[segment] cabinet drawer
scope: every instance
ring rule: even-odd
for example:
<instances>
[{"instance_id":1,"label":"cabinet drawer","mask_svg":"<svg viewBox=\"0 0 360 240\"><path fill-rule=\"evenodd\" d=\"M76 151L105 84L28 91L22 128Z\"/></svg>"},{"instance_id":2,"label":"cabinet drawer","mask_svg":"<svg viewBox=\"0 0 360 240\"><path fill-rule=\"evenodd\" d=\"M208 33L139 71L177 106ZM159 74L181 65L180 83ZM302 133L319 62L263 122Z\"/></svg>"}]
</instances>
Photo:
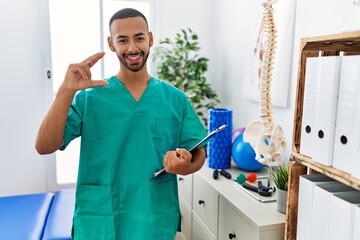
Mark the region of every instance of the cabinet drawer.
<instances>
[{"instance_id":1,"label":"cabinet drawer","mask_svg":"<svg viewBox=\"0 0 360 240\"><path fill-rule=\"evenodd\" d=\"M234 206L228 203L226 199L220 198L219 201L219 239L224 240L260 240L284 240L284 229L277 229L264 231L260 232L243 217ZM253 210L256 211L256 209Z\"/></svg>"},{"instance_id":2,"label":"cabinet drawer","mask_svg":"<svg viewBox=\"0 0 360 240\"><path fill-rule=\"evenodd\" d=\"M200 218L198 217L196 213L194 213L193 216L193 224L192 239L195 240L216 240L216 239L204 224Z\"/></svg>"},{"instance_id":3,"label":"cabinet drawer","mask_svg":"<svg viewBox=\"0 0 360 240\"><path fill-rule=\"evenodd\" d=\"M214 236L217 236L218 202L218 195L216 191L198 174L193 174L193 208L194 210L209 229Z\"/></svg>"},{"instance_id":4,"label":"cabinet drawer","mask_svg":"<svg viewBox=\"0 0 360 240\"><path fill-rule=\"evenodd\" d=\"M192 192L193 178L193 174L189 174L191 175L182 176L184 175L179 175L177 176L178 180L178 187L179 195L180 195L186 200L187 204L189 204L191 207L192 201Z\"/></svg>"},{"instance_id":5,"label":"cabinet drawer","mask_svg":"<svg viewBox=\"0 0 360 240\"><path fill-rule=\"evenodd\" d=\"M181 221L182 231L183 235L185 236L187 240L191 240L192 239L191 236L192 218L192 211L190 207L186 202L183 197L180 196L179 200L180 200Z\"/></svg>"},{"instance_id":6,"label":"cabinet drawer","mask_svg":"<svg viewBox=\"0 0 360 240\"><path fill-rule=\"evenodd\" d=\"M227 203L224 199L220 199L219 204L219 239L224 240L231 240L229 239L238 240L242 239L247 240L249 239L254 240L259 239L259 235L251 225L238 213L234 207Z\"/></svg>"}]
</instances>

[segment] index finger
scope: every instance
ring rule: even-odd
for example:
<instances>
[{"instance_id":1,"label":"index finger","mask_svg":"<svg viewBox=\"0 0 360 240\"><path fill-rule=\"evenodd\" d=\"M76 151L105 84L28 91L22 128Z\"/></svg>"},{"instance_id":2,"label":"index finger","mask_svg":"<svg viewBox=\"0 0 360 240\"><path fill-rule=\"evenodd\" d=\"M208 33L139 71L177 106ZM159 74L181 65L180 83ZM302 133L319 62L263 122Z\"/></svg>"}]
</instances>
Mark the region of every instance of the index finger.
<instances>
[{"instance_id":1,"label":"index finger","mask_svg":"<svg viewBox=\"0 0 360 240\"><path fill-rule=\"evenodd\" d=\"M82 62L84 63L90 67L90 68L100 59L105 55L105 52L99 52L89 57Z\"/></svg>"}]
</instances>

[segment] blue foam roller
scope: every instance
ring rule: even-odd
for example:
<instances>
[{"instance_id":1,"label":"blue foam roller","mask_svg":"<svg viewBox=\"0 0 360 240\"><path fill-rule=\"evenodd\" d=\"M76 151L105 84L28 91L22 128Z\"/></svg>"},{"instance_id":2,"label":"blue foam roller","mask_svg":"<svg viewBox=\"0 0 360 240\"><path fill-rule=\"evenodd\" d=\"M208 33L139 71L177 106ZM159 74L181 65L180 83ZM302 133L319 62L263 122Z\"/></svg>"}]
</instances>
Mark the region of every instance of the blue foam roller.
<instances>
[{"instance_id":1,"label":"blue foam roller","mask_svg":"<svg viewBox=\"0 0 360 240\"><path fill-rule=\"evenodd\" d=\"M221 126L225 124L228 125L226 128L214 136L210 141L207 146L208 164L209 167L215 169L226 169L231 167L231 159L232 125L232 109L215 108L213 109L209 109L208 114L209 118L208 119L208 131L210 132Z\"/></svg>"}]
</instances>

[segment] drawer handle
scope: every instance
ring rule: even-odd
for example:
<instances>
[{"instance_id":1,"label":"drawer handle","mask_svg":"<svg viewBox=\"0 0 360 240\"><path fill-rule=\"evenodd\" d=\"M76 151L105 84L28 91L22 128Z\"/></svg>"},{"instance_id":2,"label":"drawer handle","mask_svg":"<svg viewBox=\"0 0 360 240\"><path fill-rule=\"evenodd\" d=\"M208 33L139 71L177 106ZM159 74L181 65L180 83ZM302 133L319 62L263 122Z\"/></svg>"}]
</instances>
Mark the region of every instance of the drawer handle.
<instances>
[{"instance_id":1,"label":"drawer handle","mask_svg":"<svg viewBox=\"0 0 360 240\"><path fill-rule=\"evenodd\" d=\"M230 233L229 235L229 239L237 238L236 237L236 235L234 233Z\"/></svg>"},{"instance_id":2,"label":"drawer handle","mask_svg":"<svg viewBox=\"0 0 360 240\"><path fill-rule=\"evenodd\" d=\"M184 179L181 177L180 176L178 180L181 181Z\"/></svg>"},{"instance_id":3,"label":"drawer handle","mask_svg":"<svg viewBox=\"0 0 360 240\"><path fill-rule=\"evenodd\" d=\"M201 204L205 205L205 202L203 200L199 200L198 202L200 206Z\"/></svg>"}]
</instances>

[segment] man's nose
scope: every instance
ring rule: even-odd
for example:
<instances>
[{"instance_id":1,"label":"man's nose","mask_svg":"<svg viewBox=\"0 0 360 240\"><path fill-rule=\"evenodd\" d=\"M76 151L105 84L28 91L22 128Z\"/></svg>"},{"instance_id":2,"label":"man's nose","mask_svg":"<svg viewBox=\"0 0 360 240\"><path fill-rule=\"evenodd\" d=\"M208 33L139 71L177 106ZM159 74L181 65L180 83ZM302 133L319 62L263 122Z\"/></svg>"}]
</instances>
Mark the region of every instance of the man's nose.
<instances>
[{"instance_id":1,"label":"man's nose","mask_svg":"<svg viewBox=\"0 0 360 240\"><path fill-rule=\"evenodd\" d=\"M129 45L128 51L131 52L136 52L138 49L135 41L131 41L130 40Z\"/></svg>"}]
</instances>

